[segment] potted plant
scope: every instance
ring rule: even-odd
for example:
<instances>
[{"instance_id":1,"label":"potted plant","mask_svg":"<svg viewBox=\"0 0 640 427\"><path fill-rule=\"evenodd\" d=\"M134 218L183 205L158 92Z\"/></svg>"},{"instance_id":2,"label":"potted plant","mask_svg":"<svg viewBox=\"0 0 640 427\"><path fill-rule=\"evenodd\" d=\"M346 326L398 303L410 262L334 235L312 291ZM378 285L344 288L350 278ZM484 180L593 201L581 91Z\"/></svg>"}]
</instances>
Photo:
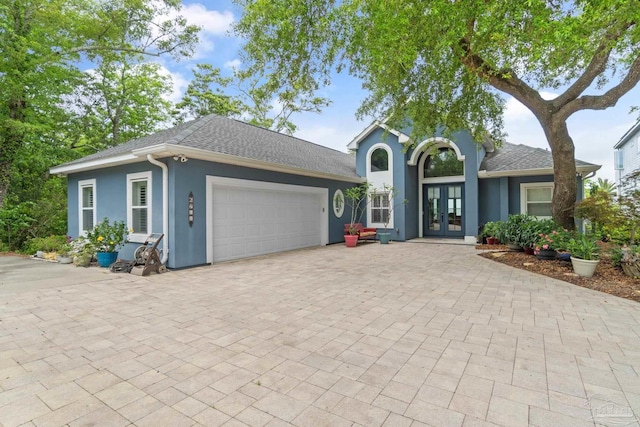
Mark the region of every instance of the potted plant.
<instances>
[{"instance_id":1,"label":"potted plant","mask_svg":"<svg viewBox=\"0 0 640 427\"><path fill-rule=\"evenodd\" d=\"M543 260L555 260L557 256L557 251L561 238L558 232L555 230L548 234L540 233L535 247L534 252L537 258Z\"/></svg>"},{"instance_id":2,"label":"potted plant","mask_svg":"<svg viewBox=\"0 0 640 427\"><path fill-rule=\"evenodd\" d=\"M89 239L83 237L79 237L70 241L70 246L71 248L69 253L71 257L73 262L76 267L88 267L92 260L95 253L95 248Z\"/></svg>"},{"instance_id":3,"label":"potted plant","mask_svg":"<svg viewBox=\"0 0 640 427\"><path fill-rule=\"evenodd\" d=\"M388 244L391 234L388 230L388 225L392 217L393 213L395 207L400 204L405 204L409 202L405 198L403 201L396 203L395 198L397 194L397 191L394 187L384 183L382 189L384 194L386 194L388 198L388 203L389 203L387 216L383 218L384 232L378 232L378 237L381 244Z\"/></svg>"},{"instance_id":4,"label":"potted plant","mask_svg":"<svg viewBox=\"0 0 640 427\"><path fill-rule=\"evenodd\" d=\"M582 233L581 233L567 241L566 247L571 254L571 257L570 257L574 272L583 277L591 277L594 273L599 262L600 247L597 239Z\"/></svg>"},{"instance_id":5,"label":"potted plant","mask_svg":"<svg viewBox=\"0 0 640 427\"><path fill-rule=\"evenodd\" d=\"M68 243L62 245L59 249L57 253L57 261L61 264L69 264L73 261L70 254L71 250L71 245Z\"/></svg>"},{"instance_id":6,"label":"potted plant","mask_svg":"<svg viewBox=\"0 0 640 427\"><path fill-rule=\"evenodd\" d=\"M529 236L525 236L526 231L530 224L534 222L535 218L527 214L517 214L515 215L510 215L504 225L503 236L504 241L511 250L517 251L521 251L524 249L524 245Z\"/></svg>"},{"instance_id":7,"label":"potted plant","mask_svg":"<svg viewBox=\"0 0 640 427\"><path fill-rule=\"evenodd\" d=\"M497 224L494 222L489 222L485 223L483 230L483 235L486 239L488 245L493 245L498 244L498 239L495 237L497 229Z\"/></svg>"},{"instance_id":8,"label":"potted plant","mask_svg":"<svg viewBox=\"0 0 640 427\"><path fill-rule=\"evenodd\" d=\"M494 244L506 243L506 222L502 221L497 221L493 224L495 224L495 230L493 234L493 238L497 239Z\"/></svg>"},{"instance_id":9,"label":"potted plant","mask_svg":"<svg viewBox=\"0 0 640 427\"><path fill-rule=\"evenodd\" d=\"M369 200L368 193L371 185L366 182L361 185L349 188L344 191L345 199L345 205L351 209L350 221L347 228L348 234L344 236L346 245L348 247L355 247L357 243L358 239L356 224L360 222Z\"/></svg>"},{"instance_id":10,"label":"potted plant","mask_svg":"<svg viewBox=\"0 0 640 427\"><path fill-rule=\"evenodd\" d=\"M127 242L128 235L128 231L123 221L115 221L111 224L106 216L102 221L96 224L93 229L87 232L87 237L96 249L96 258L100 267L107 267L116 261L118 253L117 249L122 246Z\"/></svg>"}]
</instances>

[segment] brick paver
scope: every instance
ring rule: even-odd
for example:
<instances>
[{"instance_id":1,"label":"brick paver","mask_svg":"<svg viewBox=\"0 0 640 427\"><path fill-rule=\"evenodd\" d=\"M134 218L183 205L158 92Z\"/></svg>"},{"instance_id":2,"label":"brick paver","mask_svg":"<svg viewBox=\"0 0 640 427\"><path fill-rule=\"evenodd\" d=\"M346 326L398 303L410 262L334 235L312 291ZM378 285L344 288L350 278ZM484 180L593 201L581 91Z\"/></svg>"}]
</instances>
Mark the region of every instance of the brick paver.
<instances>
[{"instance_id":1,"label":"brick paver","mask_svg":"<svg viewBox=\"0 0 640 427\"><path fill-rule=\"evenodd\" d=\"M472 247L408 242L387 245L369 244L350 249L337 245L151 276L112 275L98 280L58 287L42 286L0 295L0 426L122 425L151 426L169 425L330 426L486 426L637 425L640 408L640 304L501 265L479 257Z\"/></svg>"}]
</instances>

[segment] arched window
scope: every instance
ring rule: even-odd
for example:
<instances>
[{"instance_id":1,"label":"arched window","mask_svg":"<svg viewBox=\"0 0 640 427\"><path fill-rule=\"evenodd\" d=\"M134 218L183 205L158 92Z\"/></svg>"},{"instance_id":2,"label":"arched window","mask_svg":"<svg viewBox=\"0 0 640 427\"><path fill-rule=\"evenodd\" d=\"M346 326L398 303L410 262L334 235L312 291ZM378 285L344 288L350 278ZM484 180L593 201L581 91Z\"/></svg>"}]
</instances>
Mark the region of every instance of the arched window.
<instances>
[{"instance_id":1,"label":"arched window","mask_svg":"<svg viewBox=\"0 0 640 427\"><path fill-rule=\"evenodd\" d=\"M448 148L440 148L436 154L430 155L424 164L424 177L427 178L454 176L459 176L464 175L464 163L458 159L455 151Z\"/></svg>"},{"instance_id":2,"label":"arched window","mask_svg":"<svg viewBox=\"0 0 640 427\"><path fill-rule=\"evenodd\" d=\"M383 148L377 148L372 152L371 157L371 172L386 171L389 169L388 162L388 152Z\"/></svg>"}]
</instances>

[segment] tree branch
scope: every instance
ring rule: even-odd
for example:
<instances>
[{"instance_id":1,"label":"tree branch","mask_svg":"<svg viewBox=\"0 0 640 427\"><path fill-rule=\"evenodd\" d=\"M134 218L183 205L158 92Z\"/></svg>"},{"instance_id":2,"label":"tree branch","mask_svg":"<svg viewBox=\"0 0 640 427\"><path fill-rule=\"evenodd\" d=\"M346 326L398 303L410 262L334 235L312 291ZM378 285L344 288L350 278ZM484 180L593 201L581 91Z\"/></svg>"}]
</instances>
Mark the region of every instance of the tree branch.
<instances>
[{"instance_id":1,"label":"tree branch","mask_svg":"<svg viewBox=\"0 0 640 427\"><path fill-rule=\"evenodd\" d=\"M488 63L480 56L472 52L468 38L462 38L459 42L459 47L463 49L464 55L459 58L464 66L479 77L486 80L492 86L512 96L523 104L536 115L549 113L547 106L548 102L543 99L538 92L533 89L517 76L513 70L508 69L498 70Z\"/></svg>"},{"instance_id":2,"label":"tree branch","mask_svg":"<svg viewBox=\"0 0 640 427\"><path fill-rule=\"evenodd\" d=\"M596 49L590 62L583 73L563 94L556 98L552 102L557 110L563 107L568 103L574 100L585 90L591 85L598 75L602 74L606 70L606 66L613 48L612 42L622 36L625 31L635 24L630 22L619 28L608 31L603 40Z\"/></svg>"},{"instance_id":3,"label":"tree branch","mask_svg":"<svg viewBox=\"0 0 640 427\"><path fill-rule=\"evenodd\" d=\"M571 101L558 110L559 117L565 120L570 116L577 111L586 109L597 110L602 110L614 106L618 100L636 86L640 81L640 56L639 54L629 68L628 75L615 86L603 94L595 96L589 95L585 95Z\"/></svg>"}]
</instances>

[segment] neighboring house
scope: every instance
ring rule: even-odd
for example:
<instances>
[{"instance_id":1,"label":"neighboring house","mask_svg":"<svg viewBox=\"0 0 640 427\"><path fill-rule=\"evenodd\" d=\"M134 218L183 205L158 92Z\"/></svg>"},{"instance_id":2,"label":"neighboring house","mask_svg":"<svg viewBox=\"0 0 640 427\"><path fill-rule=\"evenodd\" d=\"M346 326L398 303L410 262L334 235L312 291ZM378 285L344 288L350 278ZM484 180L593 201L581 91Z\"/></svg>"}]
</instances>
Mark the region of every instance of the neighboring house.
<instances>
[{"instance_id":1,"label":"neighboring house","mask_svg":"<svg viewBox=\"0 0 640 427\"><path fill-rule=\"evenodd\" d=\"M640 169L640 121L639 121L628 130L614 146L614 166L616 173L616 184L619 195L622 188L621 184L624 177L636 170Z\"/></svg>"},{"instance_id":2,"label":"neighboring house","mask_svg":"<svg viewBox=\"0 0 640 427\"><path fill-rule=\"evenodd\" d=\"M416 143L414 148L406 148L410 131L402 132L374 122L347 146L356 152L356 171L376 188L381 188L382 183L391 184L398 191L395 203L404 199L407 203L397 205L389 228L393 231L391 239L402 240L423 236L462 238L469 242L475 242L479 226L489 221L506 220L509 214L526 213L540 217L551 217L553 186L553 164L551 152L543 149L505 143L497 150L490 141L478 145L467 132L457 132L449 139L437 136ZM368 206L367 223L368 227L383 227L379 219L389 204L384 194L375 194L372 203ZM583 197L582 180L601 166L577 160L576 165L578 175L576 180L578 200Z\"/></svg>"},{"instance_id":3,"label":"neighboring house","mask_svg":"<svg viewBox=\"0 0 640 427\"><path fill-rule=\"evenodd\" d=\"M421 236L453 237L473 241L480 225L488 221L506 219L509 214L526 212L540 216L550 216L553 183L551 155L548 151L521 145L506 144L497 150L489 142L478 146L465 131L457 133L450 139L435 137L419 142L414 149L404 150L409 135L374 122L349 144L355 156L234 120L217 116L206 116L164 131L132 141L54 168L50 172L68 175L68 226L70 236L80 236L104 217L125 221L134 231L120 257L131 259L134 249L152 232L164 232L163 258L169 268L181 268L343 241L343 225L349 221L349 212L344 212L343 191L366 180L379 190L386 183L397 189L397 201L406 199L408 204L398 204L389 225L394 240L405 240ZM381 227L389 208L388 196L374 192L363 221L369 226ZM582 177L601 167L577 160L579 199L582 195Z\"/></svg>"}]
</instances>

